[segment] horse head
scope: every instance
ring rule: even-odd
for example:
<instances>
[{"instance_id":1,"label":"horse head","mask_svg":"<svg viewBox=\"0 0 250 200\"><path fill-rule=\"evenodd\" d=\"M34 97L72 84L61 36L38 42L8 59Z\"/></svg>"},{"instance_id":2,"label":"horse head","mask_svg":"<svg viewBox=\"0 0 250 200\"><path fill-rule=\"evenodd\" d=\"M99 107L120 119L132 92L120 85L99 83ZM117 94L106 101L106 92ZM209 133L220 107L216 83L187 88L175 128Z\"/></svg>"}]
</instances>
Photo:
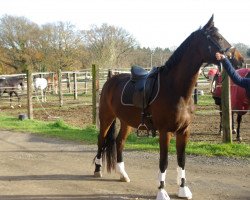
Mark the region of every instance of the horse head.
<instances>
[{"instance_id":1,"label":"horse head","mask_svg":"<svg viewBox=\"0 0 250 200\"><path fill-rule=\"evenodd\" d=\"M227 57L231 60L230 61L235 69L238 69L243 66L244 61L244 57L242 55L235 47L231 47L226 53Z\"/></svg>"},{"instance_id":2,"label":"horse head","mask_svg":"<svg viewBox=\"0 0 250 200\"><path fill-rule=\"evenodd\" d=\"M218 31L218 29L214 26L213 15L204 27L197 31L199 35L199 41L197 45L198 45L199 51L203 60L203 62L217 64L218 66L219 62L215 59L215 54L216 52L220 52L225 54L228 50L230 50L232 46L231 45ZM235 57L236 61L239 61L237 60L241 58L239 57Z\"/></svg>"}]
</instances>

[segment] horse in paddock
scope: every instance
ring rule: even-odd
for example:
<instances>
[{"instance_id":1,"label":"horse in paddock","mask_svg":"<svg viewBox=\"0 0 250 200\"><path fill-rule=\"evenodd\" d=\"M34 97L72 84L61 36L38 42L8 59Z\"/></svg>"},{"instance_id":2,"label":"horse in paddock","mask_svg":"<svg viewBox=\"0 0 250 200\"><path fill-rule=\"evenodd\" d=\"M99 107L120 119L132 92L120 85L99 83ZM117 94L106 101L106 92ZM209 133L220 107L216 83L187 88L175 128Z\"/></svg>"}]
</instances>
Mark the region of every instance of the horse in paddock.
<instances>
[{"instance_id":1,"label":"horse in paddock","mask_svg":"<svg viewBox=\"0 0 250 200\"><path fill-rule=\"evenodd\" d=\"M37 98L38 96L38 92L40 89L41 94L41 98L42 102L46 102L46 91L48 84L47 80L44 78L35 78L34 81L34 83L33 83Z\"/></svg>"},{"instance_id":2,"label":"horse in paddock","mask_svg":"<svg viewBox=\"0 0 250 200\"><path fill-rule=\"evenodd\" d=\"M131 68L131 74L119 74L108 79L103 86L100 98L99 109L100 131L98 138L98 149L94 161L95 164L94 177L102 177L102 162L106 157L106 163L107 171L116 170L120 175L120 180L126 182L130 182L130 178L126 172L123 157L123 151L126 140L132 127L137 128L141 127L145 129L152 127L159 132L160 159L159 164L159 174L158 178L159 184L157 196L157 200L168 200L170 199L165 188L166 171L168 166L168 150L170 142L172 136L175 135L176 139L177 159L178 164L177 171L177 185L179 186L178 197L192 199L192 193L186 184L185 169L185 150L190 133L190 125L194 108L193 103L192 94L197 81L200 67L204 63L210 63L219 64L215 57L215 53L219 51L224 52L231 47L231 46L218 31L214 24L212 16L205 26L192 33L176 50L165 64L164 66L155 68L149 73L139 68ZM115 132L115 126L116 118L120 119L120 131L116 136ZM152 124L148 123L147 117L150 117ZM148 92L149 88L154 88ZM143 94L141 99L139 94ZM132 100L133 104L128 104ZM138 103L139 99L142 102ZM148 115L144 116L145 112Z\"/></svg>"},{"instance_id":3,"label":"horse in paddock","mask_svg":"<svg viewBox=\"0 0 250 200\"><path fill-rule=\"evenodd\" d=\"M17 87L21 86L21 89L24 90L24 77L16 76L14 77L5 77L0 79L0 96L4 95L3 94L3 93L7 93L9 95L10 99L10 107L13 108L14 108L13 104L12 103L12 99L14 93L18 100L18 107L21 107L21 103L20 102L21 98L18 93L19 88Z\"/></svg>"},{"instance_id":4,"label":"horse in paddock","mask_svg":"<svg viewBox=\"0 0 250 200\"><path fill-rule=\"evenodd\" d=\"M236 136L236 140L241 143L242 139L242 138L240 134L240 127L242 120L242 116L246 114L250 107L250 94L247 94L246 90L243 88L235 84L231 81L230 83L231 97L232 118L232 133L237 135ZM215 105L219 105L220 109L220 111L222 110L221 99L221 95L222 91L221 90L223 78L220 72L218 72L214 79L215 86L213 90L212 91L212 95L215 101ZM249 77L250 79L250 69L242 68L240 69L236 69L237 73L243 77ZM220 112L220 126L219 133L223 132L222 131L222 112ZM234 114L237 114L237 129L235 129L234 122Z\"/></svg>"},{"instance_id":5,"label":"horse in paddock","mask_svg":"<svg viewBox=\"0 0 250 200\"><path fill-rule=\"evenodd\" d=\"M48 83L48 91L51 92L53 91L55 94L58 94L58 76L57 74L53 74L53 76L49 76L46 78Z\"/></svg>"}]
</instances>

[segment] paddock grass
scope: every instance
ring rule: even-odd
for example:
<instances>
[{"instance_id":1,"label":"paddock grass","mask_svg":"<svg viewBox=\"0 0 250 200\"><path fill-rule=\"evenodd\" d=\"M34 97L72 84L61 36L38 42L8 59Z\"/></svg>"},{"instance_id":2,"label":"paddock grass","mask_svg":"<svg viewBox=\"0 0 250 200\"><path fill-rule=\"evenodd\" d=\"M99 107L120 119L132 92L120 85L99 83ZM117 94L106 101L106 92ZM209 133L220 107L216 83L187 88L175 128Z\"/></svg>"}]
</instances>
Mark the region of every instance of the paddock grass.
<instances>
[{"instance_id":1,"label":"paddock grass","mask_svg":"<svg viewBox=\"0 0 250 200\"><path fill-rule=\"evenodd\" d=\"M98 131L94 126L88 126L83 129L70 126L59 120L55 122L46 122L35 120L24 120L22 121L16 118L7 116L0 114L0 129L28 133L40 134L46 137L51 137L90 144L96 144ZM250 158L250 145L242 143L240 144L236 143L230 144L219 143L203 142L189 142L186 150L187 154L197 155L214 156L241 157L246 158ZM128 138L125 149L130 150L153 151L159 151L158 138L138 138L135 134L131 134ZM176 140L172 139L169 151L171 153L175 153L175 141Z\"/></svg>"}]
</instances>

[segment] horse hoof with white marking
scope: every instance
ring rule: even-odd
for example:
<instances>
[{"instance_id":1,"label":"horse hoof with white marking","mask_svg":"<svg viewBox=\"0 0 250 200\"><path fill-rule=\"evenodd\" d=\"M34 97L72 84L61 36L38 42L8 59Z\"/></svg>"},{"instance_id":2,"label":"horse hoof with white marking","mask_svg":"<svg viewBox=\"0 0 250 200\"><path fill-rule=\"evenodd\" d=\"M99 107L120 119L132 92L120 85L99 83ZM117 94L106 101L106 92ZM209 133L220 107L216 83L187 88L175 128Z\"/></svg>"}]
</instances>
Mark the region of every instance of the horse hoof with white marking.
<instances>
[{"instance_id":1,"label":"horse hoof with white marking","mask_svg":"<svg viewBox=\"0 0 250 200\"><path fill-rule=\"evenodd\" d=\"M170 198L167 192L165 191L167 190L161 189L160 188L157 194L156 200L170 200Z\"/></svg>"}]
</instances>

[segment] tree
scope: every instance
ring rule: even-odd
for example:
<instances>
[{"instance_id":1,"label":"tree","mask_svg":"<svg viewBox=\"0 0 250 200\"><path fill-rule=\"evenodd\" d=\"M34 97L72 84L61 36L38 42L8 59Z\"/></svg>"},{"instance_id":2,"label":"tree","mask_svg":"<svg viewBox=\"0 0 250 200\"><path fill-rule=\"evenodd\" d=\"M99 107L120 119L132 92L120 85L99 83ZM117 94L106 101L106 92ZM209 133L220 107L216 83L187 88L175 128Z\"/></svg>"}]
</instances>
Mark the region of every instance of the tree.
<instances>
[{"instance_id":1,"label":"tree","mask_svg":"<svg viewBox=\"0 0 250 200\"><path fill-rule=\"evenodd\" d=\"M245 57L247 54L247 52L248 46L242 43L236 43L238 44L234 44L234 47L238 49L236 50L239 50L241 54Z\"/></svg>"},{"instance_id":2,"label":"tree","mask_svg":"<svg viewBox=\"0 0 250 200\"><path fill-rule=\"evenodd\" d=\"M75 26L68 22L58 22L54 24L46 24L42 26L42 35L40 39L40 43L41 51L43 55L43 66L48 70L52 70L54 71L60 68L64 70L76 69L79 65L80 61L78 63L77 60L79 57L79 53L82 42L81 37L78 31L79 30L75 30Z\"/></svg>"},{"instance_id":3,"label":"tree","mask_svg":"<svg viewBox=\"0 0 250 200\"><path fill-rule=\"evenodd\" d=\"M38 51L37 53L36 45L37 39L39 36L39 27L34 23L23 17L16 17L5 15L0 20L0 46L3 52L0 60L2 64L12 68L19 72L24 72L27 68L30 65L34 66L39 62L40 58Z\"/></svg>"},{"instance_id":4,"label":"tree","mask_svg":"<svg viewBox=\"0 0 250 200\"><path fill-rule=\"evenodd\" d=\"M84 41L90 53L91 57L91 62L97 64L102 67L116 67L123 66L127 55L133 48L136 44L135 39L125 30L121 28L104 24L100 27L94 26L89 30L83 31L82 33L84 36Z\"/></svg>"},{"instance_id":5,"label":"tree","mask_svg":"<svg viewBox=\"0 0 250 200\"><path fill-rule=\"evenodd\" d=\"M250 48L248 48L247 51L246 55L247 53L247 57L249 57L250 59Z\"/></svg>"}]
</instances>

